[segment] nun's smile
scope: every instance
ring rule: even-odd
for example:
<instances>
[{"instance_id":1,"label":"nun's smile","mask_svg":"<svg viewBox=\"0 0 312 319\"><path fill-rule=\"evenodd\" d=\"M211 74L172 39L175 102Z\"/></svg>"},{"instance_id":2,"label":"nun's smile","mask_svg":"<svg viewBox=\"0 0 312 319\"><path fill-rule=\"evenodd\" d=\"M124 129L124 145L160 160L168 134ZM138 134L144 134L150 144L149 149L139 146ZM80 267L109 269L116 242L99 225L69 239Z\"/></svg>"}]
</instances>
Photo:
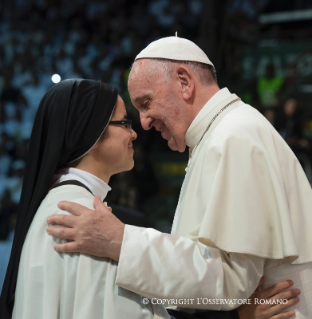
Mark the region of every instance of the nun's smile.
<instances>
[{"instance_id":1,"label":"nun's smile","mask_svg":"<svg viewBox=\"0 0 312 319\"><path fill-rule=\"evenodd\" d=\"M133 140L137 139L137 134L132 129L131 124L131 120L128 119L124 103L120 96L118 96L114 112L108 126L95 146L97 149L98 159L101 163L104 171L110 176L118 173L132 169L134 165L133 154L134 153L133 146Z\"/></svg>"}]
</instances>

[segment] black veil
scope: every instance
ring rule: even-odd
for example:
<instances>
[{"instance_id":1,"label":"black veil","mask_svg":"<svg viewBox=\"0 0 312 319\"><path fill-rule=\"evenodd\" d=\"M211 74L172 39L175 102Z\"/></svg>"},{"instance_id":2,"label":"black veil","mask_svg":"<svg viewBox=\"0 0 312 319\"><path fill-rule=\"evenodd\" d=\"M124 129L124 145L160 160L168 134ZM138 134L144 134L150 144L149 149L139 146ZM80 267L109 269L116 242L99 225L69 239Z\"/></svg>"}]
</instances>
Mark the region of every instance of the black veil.
<instances>
[{"instance_id":1,"label":"black veil","mask_svg":"<svg viewBox=\"0 0 312 319\"><path fill-rule=\"evenodd\" d=\"M11 318L13 309L19 262L23 245L30 225L37 210L48 191L52 181L53 175L58 168L64 167L66 163L76 160L86 154L95 144L105 129L113 113L117 98L117 89L99 81L76 79L63 81L53 86L44 96L40 102L34 123L30 140L21 197L19 206L18 215L11 255L2 290L0 301L0 317L4 319Z\"/></svg>"}]
</instances>

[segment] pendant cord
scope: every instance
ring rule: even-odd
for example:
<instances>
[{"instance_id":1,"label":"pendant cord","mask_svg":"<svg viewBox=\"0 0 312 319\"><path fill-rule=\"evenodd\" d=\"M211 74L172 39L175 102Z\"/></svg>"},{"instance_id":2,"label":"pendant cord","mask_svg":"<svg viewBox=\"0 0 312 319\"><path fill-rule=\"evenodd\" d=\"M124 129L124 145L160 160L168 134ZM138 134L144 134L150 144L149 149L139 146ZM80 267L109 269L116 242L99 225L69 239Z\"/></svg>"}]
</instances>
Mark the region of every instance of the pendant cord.
<instances>
[{"instance_id":1,"label":"pendant cord","mask_svg":"<svg viewBox=\"0 0 312 319\"><path fill-rule=\"evenodd\" d=\"M238 98L236 98L236 99L232 101L219 110L212 119L205 130L201 137L199 141L194 147L190 155L190 161L198 146L202 140L204 136L207 132L211 126L212 124L219 115L227 108L234 103L242 99Z\"/></svg>"}]
</instances>

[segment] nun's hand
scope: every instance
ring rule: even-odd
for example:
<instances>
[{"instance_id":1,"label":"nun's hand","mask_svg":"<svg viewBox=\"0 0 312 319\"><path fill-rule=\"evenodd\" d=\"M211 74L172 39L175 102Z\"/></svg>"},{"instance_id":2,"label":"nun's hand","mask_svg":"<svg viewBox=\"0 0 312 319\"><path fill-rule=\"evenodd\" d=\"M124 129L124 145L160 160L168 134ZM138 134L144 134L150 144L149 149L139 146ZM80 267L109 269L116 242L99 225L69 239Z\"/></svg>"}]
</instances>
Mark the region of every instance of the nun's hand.
<instances>
[{"instance_id":1,"label":"nun's hand","mask_svg":"<svg viewBox=\"0 0 312 319\"><path fill-rule=\"evenodd\" d=\"M294 318L295 312L294 310L289 310L289 308L293 306L299 302L299 296L301 292L299 289L295 288L289 289L295 283L291 280L287 280L276 284L262 291L258 291L258 289L250 296L248 300L250 303L242 305L237 309L240 319L283 319ZM263 277L259 283L258 288L264 284L265 278Z\"/></svg>"},{"instance_id":2,"label":"nun's hand","mask_svg":"<svg viewBox=\"0 0 312 319\"><path fill-rule=\"evenodd\" d=\"M96 196L94 200L94 206L95 210L91 210L76 203L64 201L58 203L58 207L71 213L73 215L64 215L56 214L49 217L47 221L49 225L61 225L66 227L48 226L47 231L49 234L59 238L69 240L69 242L55 245L54 249L59 252L68 253L75 252L87 254L100 257L108 257L118 262L119 258L125 225L112 213L112 210L102 203L100 196Z\"/></svg>"}]
</instances>

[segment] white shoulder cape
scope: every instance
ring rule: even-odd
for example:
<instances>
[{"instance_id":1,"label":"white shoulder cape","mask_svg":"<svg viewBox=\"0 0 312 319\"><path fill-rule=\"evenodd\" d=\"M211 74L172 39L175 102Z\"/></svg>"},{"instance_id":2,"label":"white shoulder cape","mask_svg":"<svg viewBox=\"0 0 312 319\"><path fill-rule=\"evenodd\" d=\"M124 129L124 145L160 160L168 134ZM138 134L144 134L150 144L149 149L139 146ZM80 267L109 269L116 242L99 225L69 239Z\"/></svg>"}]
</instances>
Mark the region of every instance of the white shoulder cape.
<instances>
[{"instance_id":1,"label":"white shoulder cape","mask_svg":"<svg viewBox=\"0 0 312 319\"><path fill-rule=\"evenodd\" d=\"M229 252L244 253L272 259L280 259L289 258L289 261L298 264L312 261L312 192L308 181L298 161L288 146L272 126L258 111L239 101L234 109L230 109L217 119L199 144L190 162L181 192L171 234L189 237L210 246ZM237 97L233 93L230 98L218 105L199 122L186 136L187 144L192 148L196 145L210 121L222 106Z\"/></svg>"}]
</instances>

